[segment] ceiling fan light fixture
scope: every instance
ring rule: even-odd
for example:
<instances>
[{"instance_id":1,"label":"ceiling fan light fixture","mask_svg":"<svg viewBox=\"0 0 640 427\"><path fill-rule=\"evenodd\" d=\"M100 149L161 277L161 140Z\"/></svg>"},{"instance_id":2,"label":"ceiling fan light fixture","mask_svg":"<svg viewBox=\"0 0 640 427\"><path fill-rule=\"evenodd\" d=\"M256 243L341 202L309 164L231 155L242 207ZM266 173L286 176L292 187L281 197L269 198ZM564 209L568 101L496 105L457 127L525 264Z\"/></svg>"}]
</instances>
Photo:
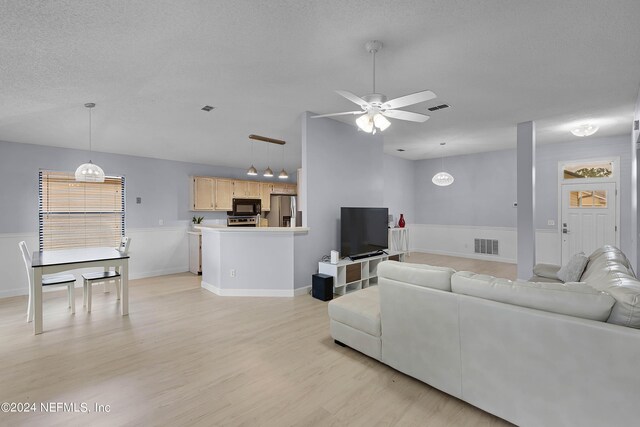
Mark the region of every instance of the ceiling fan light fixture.
<instances>
[{"instance_id":1,"label":"ceiling fan light fixture","mask_svg":"<svg viewBox=\"0 0 640 427\"><path fill-rule=\"evenodd\" d=\"M367 114L363 114L365 115L360 116L356 121L357 126L363 131L368 133L372 133L374 126L374 124L372 118Z\"/></svg>"},{"instance_id":2,"label":"ceiling fan light fixture","mask_svg":"<svg viewBox=\"0 0 640 427\"><path fill-rule=\"evenodd\" d=\"M373 118L373 122L375 126L376 127L381 131L383 131L387 129L390 125L391 124L389 120L381 114L377 113Z\"/></svg>"},{"instance_id":3,"label":"ceiling fan light fixture","mask_svg":"<svg viewBox=\"0 0 640 427\"><path fill-rule=\"evenodd\" d=\"M599 126L592 124L587 123L580 125L570 131L575 136L581 137L590 136L594 134L599 130Z\"/></svg>"},{"instance_id":4,"label":"ceiling fan light fixture","mask_svg":"<svg viewBox=\"0 0 640 427\"><path fill-rule=\"evenodd\" d=\"M257 170L254 166L253 163L250 168L247 171L247 175L254 176L258 175L258 171Z\"/></svg>"},{"instance_id":5,"label":"ceiling fan light fixture","mask_svg":"<svg viewBox=\"0 0 640 427\"><path fill-rule=\"evenodd\" d=\"M270 167L267 167L263 174L264 177L273 177L273 172Z\"/></svg>"}]
</instances>

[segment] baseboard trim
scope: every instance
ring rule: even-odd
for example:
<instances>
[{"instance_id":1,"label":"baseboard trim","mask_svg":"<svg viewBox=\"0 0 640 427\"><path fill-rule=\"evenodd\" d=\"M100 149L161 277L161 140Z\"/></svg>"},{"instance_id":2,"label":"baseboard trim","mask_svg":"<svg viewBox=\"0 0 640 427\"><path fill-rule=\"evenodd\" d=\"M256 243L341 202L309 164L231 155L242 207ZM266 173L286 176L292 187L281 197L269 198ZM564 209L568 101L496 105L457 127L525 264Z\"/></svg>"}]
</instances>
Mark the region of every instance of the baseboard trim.
<instances>
[{"instance_id":1,"label":"baseboard trim","mask_svg":"<svg viewBox=\"0 0 640 427\"><path fill-rule=\"evenodd\" d=\"M223 289L201 280L201 287L219 296L253 297L293 297L297 295L301 295L307 293L309 287L301 288L290 290L268 289Z\"/></svg>"},{"instance_id":2,"label":"baseboard trim","mask_svg":"<svg viewBox=\"0 0 640 427\"><path fill-rule=\"evenodd\" d=\"M410 252L417 252L429 254L450 256L464 258L481 260L485 261L504 262L504 263L517 264L517 261L514 259L497 256L485 256L477 254L456 252L450 251L432 250L417 248L410 248Z\"/></svg>"},{"instance_id":3,"label":"baseboard trim","mask_svg":"<svg viewBox=\"0 0 640 427\"><path fill-rule=\"evenodd\" d=\"M188 266L183 267L177 267L165 269L154 270L146 272L136 273L129 273L129 280L133 280L161 276L175 274L189 272Z\"/></svg>"}]
</instances>

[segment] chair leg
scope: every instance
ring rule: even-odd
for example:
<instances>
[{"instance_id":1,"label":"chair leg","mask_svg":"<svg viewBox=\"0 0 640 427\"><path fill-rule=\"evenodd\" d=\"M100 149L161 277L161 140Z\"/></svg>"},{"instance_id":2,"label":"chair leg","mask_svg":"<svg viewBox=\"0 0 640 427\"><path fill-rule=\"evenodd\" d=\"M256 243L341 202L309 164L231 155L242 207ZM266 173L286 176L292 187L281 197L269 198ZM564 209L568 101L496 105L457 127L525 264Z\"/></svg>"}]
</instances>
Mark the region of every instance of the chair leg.
<instances>
[{"instance_id":1,"label":"chair leg","mask_svg":"<svg viewBox=\"0 0 640 427\"><path fill-rule=\"evenodd\" d=\"M70 298L71 303L70 305L72 314L75 314L75 282L71 284L70 284L68 288L69 300Z\"/></svg>"},{"instance_id":2,"label":"chair leg","mask_svg":"<svg viewBox=\"0 0 640 427\"><path fill-rule=\"evenodd\" d=\"M33 318L32 293L30 289L29 293L28 302L27 317L27 321L28 323L33 321Z\"/></svg>"},{"instance_id":3,"label":"chair leg","mask_svg":"<svg viewBox=\"0 0 640 427\"><path fill-rule=\"evenodd\" d=\"M92 302L92 284L93 283L89 282L87 284L87 312L91 312Z\"/></svg>"}]
</instances>

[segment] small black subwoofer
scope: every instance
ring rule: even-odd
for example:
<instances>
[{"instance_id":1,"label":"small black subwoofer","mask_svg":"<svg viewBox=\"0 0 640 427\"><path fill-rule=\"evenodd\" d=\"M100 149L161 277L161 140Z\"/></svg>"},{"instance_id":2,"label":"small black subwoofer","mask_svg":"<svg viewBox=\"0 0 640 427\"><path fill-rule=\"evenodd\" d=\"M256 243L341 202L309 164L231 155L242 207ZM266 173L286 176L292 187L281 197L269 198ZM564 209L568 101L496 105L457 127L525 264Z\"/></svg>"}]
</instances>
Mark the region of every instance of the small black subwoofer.
<instances>
[{"instance_id":1,"label":"small black subwoofer","mask_svg":"<svg viewBox=\"0 0 640 427\"><path fill-rule=\"evenodd\" d=\"M318 273L312 276L312 296L317 299L324 301L332 300L333 296L333 277L325 274Z\"/></svg>"}]
</instances>

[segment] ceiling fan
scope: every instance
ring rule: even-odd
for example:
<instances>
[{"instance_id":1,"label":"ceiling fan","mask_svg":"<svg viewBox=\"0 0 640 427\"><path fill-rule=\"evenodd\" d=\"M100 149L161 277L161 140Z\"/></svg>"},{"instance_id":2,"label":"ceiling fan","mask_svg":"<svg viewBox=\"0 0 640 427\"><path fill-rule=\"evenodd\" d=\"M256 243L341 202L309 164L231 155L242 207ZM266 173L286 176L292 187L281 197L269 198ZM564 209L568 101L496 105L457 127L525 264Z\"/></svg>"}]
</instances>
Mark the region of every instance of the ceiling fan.
<instances>
[{"instance_id":1,"label":"ceiling fan","mask_svg":"<svg viewBox=\"0 0 640 427\"><path fill-rule=\"evenodd\" d=\"M366 43L365 48L373 57L373 93L360 97L348 91L339 90L335 91L340 95L361 107L361 110L345 112L325 114L312 116L312 118L329 117L345 115L360 115L356 122L359 128L365 132L374 134L378 131L384 131L391 124L387 118L417 122L425 122L431 116L397 109L399 108L423 102L436 98L436 94L431 91L426 90L410 94L390 100L383 94L376 93L375 82L375 56L378 51L382 49L382 42L375 40Z\"/></svg>"}]
</instances>

